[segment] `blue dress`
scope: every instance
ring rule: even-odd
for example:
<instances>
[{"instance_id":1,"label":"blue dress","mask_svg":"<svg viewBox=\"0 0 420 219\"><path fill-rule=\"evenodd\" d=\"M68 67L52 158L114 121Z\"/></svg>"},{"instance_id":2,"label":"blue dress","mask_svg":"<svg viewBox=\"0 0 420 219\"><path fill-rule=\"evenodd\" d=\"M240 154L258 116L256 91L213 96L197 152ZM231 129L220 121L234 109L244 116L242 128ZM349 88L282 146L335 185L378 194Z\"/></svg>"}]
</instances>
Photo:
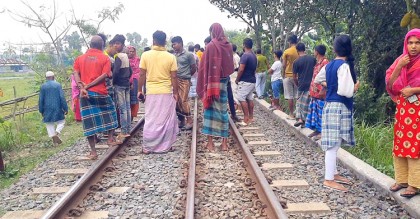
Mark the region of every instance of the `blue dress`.
<instances>
[{"instance_id":1,"label":"blue dress","mask_svg":"<svg viewBox=\"0 0 420 219\"><path fill-rule=\"evenodd\" d=\"M68 112L68 108L62 87L59 83L53 80L49 80L41 86L39 97L39 111L43 117L43 122L46 123L56 122L65 119L64 113Z\"/></svg>"}]
</instances>

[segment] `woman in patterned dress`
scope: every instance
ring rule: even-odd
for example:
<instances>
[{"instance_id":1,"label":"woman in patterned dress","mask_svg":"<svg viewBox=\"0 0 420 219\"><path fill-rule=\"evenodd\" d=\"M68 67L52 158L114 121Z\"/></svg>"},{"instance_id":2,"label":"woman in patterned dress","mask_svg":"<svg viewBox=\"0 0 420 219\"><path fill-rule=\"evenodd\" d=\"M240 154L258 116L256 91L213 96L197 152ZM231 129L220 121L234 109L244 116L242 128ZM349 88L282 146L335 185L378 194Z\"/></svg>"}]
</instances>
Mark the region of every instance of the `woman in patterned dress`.
<instances>
[{"instance_id":1,"label":"woman in patterned dress","mask_svg":"<svg viewBox=\"0 0 420 219\"><path fill-rule=\"evenodd\" d=\"M394 132L393 153L395 176L396 183L389 188L393 193L403 188L407 188L399 194L404 197L410 198L419 194L420 182L420 162L419 158L420 152L420 84L420 29L413 29L407 33L405 38L403 54L395 60L391 67L386 71L386 87L388 92L391 97L397 104L395 119Z\"/></svg>"}]
</instances>

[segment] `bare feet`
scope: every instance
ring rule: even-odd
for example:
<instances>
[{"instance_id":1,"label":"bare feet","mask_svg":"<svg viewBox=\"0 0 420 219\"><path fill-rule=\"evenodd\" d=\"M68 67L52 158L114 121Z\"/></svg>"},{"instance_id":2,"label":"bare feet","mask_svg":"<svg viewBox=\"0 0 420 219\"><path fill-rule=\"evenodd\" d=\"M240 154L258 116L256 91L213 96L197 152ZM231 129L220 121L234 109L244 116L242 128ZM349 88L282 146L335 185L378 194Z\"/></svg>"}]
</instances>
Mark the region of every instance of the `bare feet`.
<instances>
[{"instance_id":1,"label":"bare feet","mask_svg":"<svg viewBox=\"0 0 420 219\"><path fill-rule=\"evenodd\" d=\"M323 183L324 187L332 189L338 191L344 192L348 192L348 189L341 184L336 182L332 180L325 180Z\"/></svg>"},{"instance_id":2,"label":"bare feet","mask_svg":"<svg viewBox=\"0 0 420 219\"><path fill-rule=\"evenodd\" d=\"M227 143L223 142L222 142L221 146L221 150L224 151L228 151L228 147Z\"/></svg>"},{"instance_id":3,"label":"bare feet","mask_svg":"<svg viewBox=\"0 0 420 219\"><path fill-rule=\"evenodd\" d=\"M209 151L211 152L215 151L215 147L213 143L208 142L206 146Z\"/></svg>"},{"instance_id":4,"label":"bare feet","mask_svg":"<svg viewBox=\"0 0 420 219\"><path fill-rule=\"evenodd\" d=\"M97 153L95 152L90 152L90 154L86 156L88 159L92 160L96 160L98 157Z\"/></svg>"}]
</instances>

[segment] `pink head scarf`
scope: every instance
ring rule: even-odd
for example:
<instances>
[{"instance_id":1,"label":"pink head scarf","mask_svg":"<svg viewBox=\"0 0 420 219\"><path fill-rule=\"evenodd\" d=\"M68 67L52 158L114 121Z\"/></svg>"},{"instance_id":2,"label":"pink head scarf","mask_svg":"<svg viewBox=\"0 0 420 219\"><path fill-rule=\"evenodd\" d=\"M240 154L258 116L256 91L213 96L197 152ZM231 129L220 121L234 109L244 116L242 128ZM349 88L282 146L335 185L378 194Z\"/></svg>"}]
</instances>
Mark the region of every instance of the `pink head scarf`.
<instances>
[{"instance_id":1,"label":"pink head scarf","mask_svg":"<svg viewBox=\"0 0 420 219\"><path fill-rule=\"evenodd\" d=\"M388 84L391 76L397 65L400 59L406 55L409 55L408 48L408 39L413 36L414 36L420 39L420 29L412 29L407 33L405 37L404 44L403 54L399 56L389 68L386 72L386 88L389 94L394 101L398 98L402 89L408 86L415 87L420 87L420 71L415 71L420 69L420 54L413 56L410 55L410 63L403 67L399 76L393 84L391 85Z\"/></svg>"},{"instance_id":2,"label":"pink head scarf","mask_svg":"<svg viewBox=\"0 0 420 219\"><path fill-rule=\"evenodd\" d=\"M133 82L133 79L137 79L138 81L140 74L140 67L139 69L140 58L135 53L134 57L130 58L129 59L130 66L133 72L132 71L132 75L130 79L130 82ZM136 52L136 48L132 46L127 46L127 51L131 50L129 49L134 49Z\"/></svg>"}]
</instances>

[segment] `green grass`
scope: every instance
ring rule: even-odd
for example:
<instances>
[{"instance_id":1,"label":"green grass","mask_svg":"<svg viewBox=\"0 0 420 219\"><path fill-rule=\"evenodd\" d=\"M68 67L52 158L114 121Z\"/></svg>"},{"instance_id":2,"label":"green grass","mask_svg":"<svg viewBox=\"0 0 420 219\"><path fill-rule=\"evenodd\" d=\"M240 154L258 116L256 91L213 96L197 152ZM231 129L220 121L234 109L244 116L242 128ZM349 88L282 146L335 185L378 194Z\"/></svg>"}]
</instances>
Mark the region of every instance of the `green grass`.
<instances>
[{"instance_id":1,"label":"green grass","mask_svg":"<svg viewBox=\"0 0 420 219\"><path fill-rule=\"evenodd\" d=\"M0 96L0 102L8 100L14 99L14 91L13 86L16 90L16 97L20 97L35 93L36 90L34 86L33 80L30 78L25 78L2 80L0 77L0 89L2 90L3 96ZM3 117L9 115L13 112L14 105L8 105L0 108L0 117ZM27 107L31 107L37 105L38 101L38 96L35 96L28 99L27 100L24 106ZM16 105L18 110L23 107L24 102L20 102Z\"/></svg>"},{"instance_id":2,"label":"green grass","mask_svg":"<svg viewBox=\"0 0 420 219\"><path fill-rule=\"evenodd\" d=\"M2 80L0 77L0 88L3 92L3 96L1 97L0 95L0 102L12 99L14 98L14 94L13 87L17 88L16 89L16 96L19 97L34 93L35 93L36 90L33 85L31 78L24 78L12 79Z\"/></svg>"},{"instance_id":3,"label":"green grass","mask_svg":"<svg viewBox=\"0 0 420 219\"><path fill-rule=\"evenodd\" d=\"M0 79L4 77L32 77L36 74L32 72L3 72L5 73L0 73Z\"/></svg>"},{"instance_id":4,"label":"green grass","mask_svg":"<svg viewBox=\"0 0 420 219\"><path fill-rule=\"evenodd\" d=\"M13 124L12 128L14 140L14 144L10 145L6 149L2 143L0 149L6 162L6 170L0 174L0 190L7 188L12 184L18 180L20 176L32 170L39 164L62 149L73 145L76 140L82 137L82 128L80 123L74 122L74 118L71 111L66 118L66 125L61 136L63 144L57 147L54 147L50 138L48 137L45 126L42 122L40 114L36 112L27 115L25 118L24 124ZM0 142L4 138L0 134ZM16 131L19 127L20 132Z\"/></svg>"},{"instance_id":5,"label":"green grass","mask_svg":"<svg viewBox=\"0 0 420 219\"><path fill-rule=\"evenodd\" d=\"M368 125L363 121L356 124L354 128L355 130L356 146L350 149L346 147L344 148L355 156L369 164L381 172L391 177L394 177L393 160L392 156L393 140L393 125L376 124L378 125Z\"/></svg>"}]
</instances>

